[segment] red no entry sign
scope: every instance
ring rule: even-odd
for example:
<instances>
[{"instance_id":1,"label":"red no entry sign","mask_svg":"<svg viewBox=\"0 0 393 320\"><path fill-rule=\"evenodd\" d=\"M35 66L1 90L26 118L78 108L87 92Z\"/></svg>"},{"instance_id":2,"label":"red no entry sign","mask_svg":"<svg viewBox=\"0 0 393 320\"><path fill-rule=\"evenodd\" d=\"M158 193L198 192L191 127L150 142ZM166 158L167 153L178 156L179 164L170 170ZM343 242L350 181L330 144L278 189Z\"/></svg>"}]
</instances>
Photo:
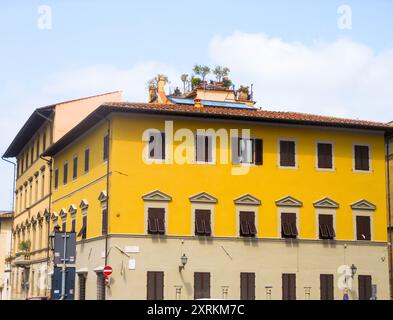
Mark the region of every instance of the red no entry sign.
<instances>
[{"instance_id":1,"label":"red no entry sign","mask_svg":"<svg viewBox=\"0 0 393 320\"><path fill-rule=\"evenodd\" d=\"M108 266L106 266L103 271L104 275L108 277L109 276L111 275L113 271L112 267Z\"/></svg>"}]
</instances>

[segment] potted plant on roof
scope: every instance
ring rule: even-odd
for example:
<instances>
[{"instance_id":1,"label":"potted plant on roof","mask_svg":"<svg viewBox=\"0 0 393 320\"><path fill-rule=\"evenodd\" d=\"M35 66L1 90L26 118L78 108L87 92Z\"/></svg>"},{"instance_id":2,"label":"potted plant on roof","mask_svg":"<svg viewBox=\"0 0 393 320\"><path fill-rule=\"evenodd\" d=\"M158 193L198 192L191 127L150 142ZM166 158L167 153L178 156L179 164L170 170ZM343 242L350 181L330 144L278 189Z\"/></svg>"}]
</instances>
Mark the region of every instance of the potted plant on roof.
<instances>
[{"instance_id":1,"label":"potted plant on roof","mask_svg":"<svg viewBox=\"0 0 393 320\"><path fill-rule=\"evenodd\" d=\"M240 86L240 87L237 92L238 92L238 100L247 101L250 99L249 87L247 86Z\"/></svg>"}]
</instances>

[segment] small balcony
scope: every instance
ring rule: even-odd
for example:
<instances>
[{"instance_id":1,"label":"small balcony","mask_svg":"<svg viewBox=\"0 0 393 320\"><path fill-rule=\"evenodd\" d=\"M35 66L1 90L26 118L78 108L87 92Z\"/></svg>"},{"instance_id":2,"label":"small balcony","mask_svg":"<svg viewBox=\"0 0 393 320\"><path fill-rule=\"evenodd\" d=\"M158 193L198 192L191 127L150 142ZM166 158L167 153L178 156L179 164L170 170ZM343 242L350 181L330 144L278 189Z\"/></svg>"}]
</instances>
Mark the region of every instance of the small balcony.
<instances>
[{"instance_id":1,"label":"small balcony","mask_svg":"<svg viewBox=\"0 0 393 320\"><path fill-rule=\"evenodd\" d=\"M13 261L13 264L18 267L24 267L30 265L30 253L28 252L17 252Z\"/></svg>"}]
</instances>

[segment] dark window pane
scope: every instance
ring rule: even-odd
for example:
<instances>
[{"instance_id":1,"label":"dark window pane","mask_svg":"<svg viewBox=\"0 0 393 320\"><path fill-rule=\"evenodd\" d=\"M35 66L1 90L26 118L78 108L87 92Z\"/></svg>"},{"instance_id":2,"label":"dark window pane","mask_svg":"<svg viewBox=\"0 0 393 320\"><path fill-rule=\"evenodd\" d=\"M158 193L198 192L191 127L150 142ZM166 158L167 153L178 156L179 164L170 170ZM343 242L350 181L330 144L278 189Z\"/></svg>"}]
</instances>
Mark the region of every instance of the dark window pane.
<instances>
[{"instance_id":1,"label":"dark window pane","mask_svg":"<svg viewBox=\"0 0 393 320\"><path fill-rule=\"evenodd\" d=\"M149 139L149 155L151 159L160 160L165 160L165 133L151 133Z\"/></svg>"},{"instance_id":2,"label":"dark window pane","mask_svg":"<svg viewBox=\"0 0 393 320\"><path fill-rule=\"evenodd\" d=\"M57 189L58 189L59 175L59 170L57 169L55 170L54 181L54 188Z\"/></svg>"},{"instance_id":3,"label":"dark window pane","mask_svg":"<svg viewBox=\"0 0 393 320\"><path fill-rule=\"evenodd\" d=\"M283 274L282 277L282 286L283 300L296 300L296 275L294 274Z\"/></svg>"},{"instance_id":4,"label":"dark window pane","mask_svg":"<svg viewBox=\"0 0 393 320\"><path fill-rule=\"evenodd\" d=\"M281 215L282 233L282 237L285 238L297 238L298 234L298 232L296 224L296 213L282 213Z\"/></svg>"},{"instance_id":5,"label":"dark window pane","mask_svg":"<svg viewBox=\"0 0 393 320\"><path fill-rule=\"evenodd\" d=\"M333 158L332 151L332 144L320 143L318 145L318 168L327 169L332 169L333 167L333 163L332 156Z\"/></svg>"},{"instance_id":6,"label":"dark window pane","mask_svg":"<svg viewBox=\"0 0 393 320\"><path fill-rule=\"evenodd\" d=\"M195 273L194 276L194 298L197 299L210 299L210 273Z\"/></svg>"},{"instance_id":7,"label":"dark window pane","mask_svg":"<svg viewBox=\"0 0 393 320\"><path fill-rule=\"evenodd\" d=\"M295 148L295 142L293 141L280 141L280 166L287 167L295 167L296 163Z\"/></svg>"},{"instance_id":8,"label":"dark window pane","mask_svg":"<svg viewBox=\"0 0 393 320\"><path fill-rule=\"evenodd\" d=\"M107 133L103 139L103 160L108 160L109 152L109 136Z\"/></svg>"},{"instance_id":9,"label":"dark window pane","mask_svg":"<svg viewBox=\"0 0 393 320\"><path fill-rule=\"evenodd\" d=\"M334 279L333 275L329 274L321 274L320 277L320 290L321 300L334 300Z\"/></svg>"},{"instance_id":10,"label":"dark window pane","mask_svg":"<svg viewBox=\"0 0 393 320\"><path fill-rule=\"evenodd\" d=\"M365 171L369 171L370 170L369 159L369 147L367 146L360 146L356 145L355 148L355 170Z\"/></svg>"},{"instance_id":11,"label":"dark window pane","mask_svg":"<svg viewBox=\"0 0 393 320\"><path fill-rule=\"evenodd\" d=\"M359 294L359 300L370 300L372 296L372 277L368 275L360 275L358 276Z\"/></svg>"},{"instance_id":12,"label":"dark window pane","mask_svg":"<svg viewBox=\"0 0 393 320\"><path fill-rule=\"evenodd\" d=\"M68 181L68 163L66 163L64 164L63 175L63 184L66 185Z\"/></svg>"},{"instance_id":13,"label":"dark window pane","mask_svg":"<svg viewBox=\"0 0 393 320\"><path fill-rule=\"evenodd\" d=\"M240 288L241 294L241 300L255 300L255 273L241 273L241 290Z\"/></svg>"},{"instance_id":14,"label":"dark window pane","mask_svg":"<svg viewBox=\"0 0 393 320\"><path fill-rule=\"evenodd\" d=\"M78 157L74 157L73 162L73 179L76 179L77 178L78 168Z\"/></svg>"},{"instance_id":15,"label":"dark window pane","mask_svg":"<svg viewBox=\"0 0 393 320\"><path fill-rule=\"evenodd\" d=\"M148 211L148 233L151 234L161 234L161 235L165 234L165 209L161 208L149 208Z\"/></svg>"},{"instance_id":16,"label":"dark window pane","mask_svg":"<svg viewBox=\"0 0 393 320\"><path fill-rule=\"evenodd\" d=\"M370 241L371 239L371 230L370 217L364 216L357 216L356 219L357 236L357 240L366 241Z\"/></svg>"},{"instance_id":17,"label":"dark window pane","mask_svg":"<svg viewBox=\"0 0 393 320\"><path fill-rule=\"evenodd\" d=\"M255 160L255 164L258 165L262 165L263 163L263 140L259 139L255 139L255 157L254 155Z\"/></svg>"},{"instance_id":18,"label":"dark window pane","mask_svg":"<svg viewBox=\"0 0 393 320\"><path fill-rule=\"evenodd\" d=\"M211 214L210 210L195 210L195 234L201 236L210 236L211 234Z\"/></svg>"},{"instance_id":19,"label":"dark window pane","mask_svg":"<svg viewBox=\"0 0 393 320\"><path fill-rule=\"evenodd\" d=\"M89 170L90 158L89 160L90 156L90 152L89 149L86 149L85 151L85 155L84 170L86 174Z\"/></svg>"},{"instance_id":20,"label":"dark window pane","mask_svg":"<svg viewBox=\"0 0 393 320\"><path fill-rule=\"evenodd\" d=\"M164 298L164 273L162 272L147 272L147 300L163 300Z\"/></svg>"},{"instance_id":21,"label":"dark window pane","mask_svg":"<svg viewBox=\"0 0 393 320\"><path fill-rule=\"evenodd\" d=\"M331 215L319 215L319 224L320 236L319 234L320 239L334 239L335 235L335 233L333 223L333 216Z\"/></svg>"}]
</instances>

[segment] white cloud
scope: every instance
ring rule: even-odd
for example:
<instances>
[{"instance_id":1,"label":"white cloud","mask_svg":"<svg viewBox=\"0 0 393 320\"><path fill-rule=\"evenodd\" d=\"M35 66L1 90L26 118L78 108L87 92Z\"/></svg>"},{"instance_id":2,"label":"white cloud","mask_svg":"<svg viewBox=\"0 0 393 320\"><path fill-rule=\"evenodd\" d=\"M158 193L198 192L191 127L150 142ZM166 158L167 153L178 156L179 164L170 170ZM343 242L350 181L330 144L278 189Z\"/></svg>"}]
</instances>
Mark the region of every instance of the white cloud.
<instances>
[{"instance_id":1,"label":"white cloud","mask_svg":"<svg viewBox=\"0 0 393 320\"><path fill-rule=\"evenodd\" d=\"M44 87L44 91L54 97L54 101L58 101L60 96L66 96L81 97L111 91L120 90L124 91L125 99L130 101L147 102L147 82L159 73L165 74L171 79L177 79L178 75L175 68L154 62L148 62L135 65L128 69L123 69L108 65L98 65L76 70L70 70L58 72L50 76L47 83Z\"/></svg>"},{"instance_id":2,"label":"white cloud","mask_svg":"<svg viewBox=\"0 0 393 320\"><path fill-rule=\"evenodd\" d=\"M210 41L209 54L213 64L219 64L230 66L232 70L232 76L237 84L254 84L255 92L255 98L259 105L267 109L296 111L386 121L393 120L393 91L391 87L393 80L393 50L386 50L377 54L364 44L354 42L348 39L339 39L333 42L316 41L310 45L297 42L286 42L278 38L272 38L262 33L252 34L238 32L226 37L216 36Z\"/></svg>"}]
</instances>

